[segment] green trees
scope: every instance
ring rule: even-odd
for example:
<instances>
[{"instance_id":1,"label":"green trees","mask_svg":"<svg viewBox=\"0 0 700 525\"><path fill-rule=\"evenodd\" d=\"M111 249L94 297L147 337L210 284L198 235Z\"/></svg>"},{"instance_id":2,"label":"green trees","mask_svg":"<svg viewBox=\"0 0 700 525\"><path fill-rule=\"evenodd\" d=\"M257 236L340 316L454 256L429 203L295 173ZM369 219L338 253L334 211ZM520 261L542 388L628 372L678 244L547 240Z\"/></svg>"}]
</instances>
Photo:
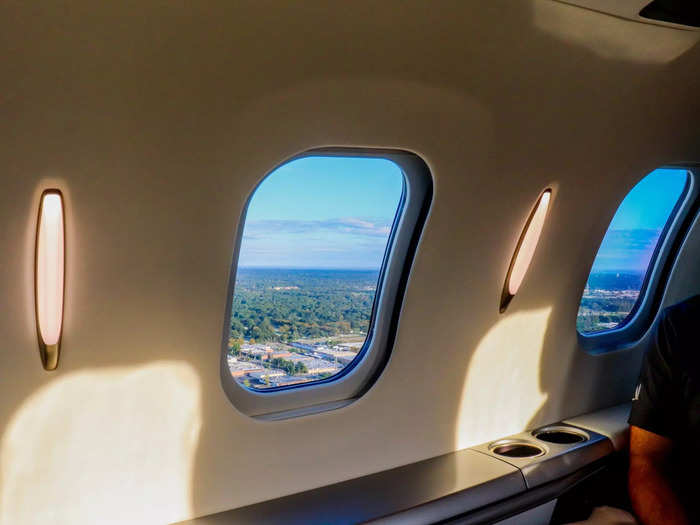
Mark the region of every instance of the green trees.
<instances>
[{"instance_id":1,"label":"green trees","mask_svg":"<svg viewBox=\"0 0 700 525\"><path fill-rule=\"evenodd\" d=\"M246 331L246 327L242 323L237 317L232 317L231 322L231 336L235 338L241 338Z\"/></svg>"},{"instance_id":2,"label":"green trees","mask_svg":"<svg viewBox=\"0 0 700 525\"><path fill-rule=\"evenodd\" d=\"M306 337L330 337L359 330L367 331L371 314L378 274L371 271L239 269L236 285L231 318L231 336L260 341L273 341L290 342Z\"/></svg>"},{"instance_id":3,"label":"green trees","mask_svg":"<svg viewBox=\"0 0 700 525\"><path fill-rule=\"evenodd\" d=\"M582 298L576 324L579 332L584 333L590 333L612 328L610 323L618 324L623 322L627 317L634 307L635 299L628 296L611 296L591 297L586 297Z\"/></svg>"},{"instance_id":4,"label":"green trees","mask_svg":"<svg viewBox=\"0 0 700 525\"><path fill-rule=\"evenodd\" d=\"M236 357L240 355L240 352L242 341L241 339L230 339L229 344L229 348L228 355Z\"/></svg>"},{"instance_id":5,"label":"green trees","mask_svg":"<svg viewBox=\"0 0 700 525\"><path fill-rule=\"evenodd\" d=\"M259 334L258 339L266 341L272 340L277 336L269 318L265 317L262 322L258 327Z\"/></svg>"},{"instance_id":6,"label":"green trees","mask_svg":"<svg viewBox=\"0 0 700 525\"><path fill-rule=\"evenodd\" d=\"M303 374L308 373L308 368L304 363L298 362L289 361L282 358L275 358L270 361L271 366L278 369L284 370L288 375Z\"/></svg>"}]
</instances>

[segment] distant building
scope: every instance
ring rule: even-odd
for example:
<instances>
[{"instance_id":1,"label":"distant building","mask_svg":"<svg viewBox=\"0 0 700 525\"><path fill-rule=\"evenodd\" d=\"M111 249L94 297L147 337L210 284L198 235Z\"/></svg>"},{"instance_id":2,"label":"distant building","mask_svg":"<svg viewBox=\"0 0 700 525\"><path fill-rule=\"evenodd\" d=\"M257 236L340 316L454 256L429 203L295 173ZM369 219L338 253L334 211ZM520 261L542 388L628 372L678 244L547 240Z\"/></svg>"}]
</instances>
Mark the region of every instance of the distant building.
<instances>
[{"instance_id":1,"label":"distant building","mask_svg":"<svg viewBox=\"0 0 700 525\"><path fill-rule=\"evenodd\" d=\"M286 351L274 351L270 353L269 353L266 358L269 359L281 358L286 359L293 355L295 355L290 352Z\"/></svg>"},{"instance_id":2,"label":"distant building","mask_svg":"<svg viewBox=\"0 0 700 525\"><path fill-rule=\"evenodd\" d=\"M240 352L243 354L254 357L261 357L272 351L272 350L264 345L260 345L256 344L254 345L247 344L241 345Z\"/></svg>"},{"instance_id":3,"label":"distant building","mask_svg":"<svg viewBox=\"0 0 700 525\"><path fill-rule=\"evenodd\" d=\"M285 358L291 355L291 353L285 350L261 344L256 344L252 345L248 344L241 345L240 351L242 354L263 360L267 360L275 358Z\"/></svg>"},{"instance_id":4,"label":"distant building","mask_svg":"<svg viewBox=\"0 0 700 525\"><path fill-rule=\"evenodd\" d=\"M274 378L271 382L273 386L285 386L297 384L306 382L310 381L308 377L300 376L289 376L285 375L278 378Z\"/></svg>"},{"instance_id":5,"label":"distant building","mask_svg":"<svg viewBox=\"0 0 700 525\"><path fill-rule=\"evenodd\" d=\"M296 342L292 342L291 344L290 342L290 346L304 350L310 351L314 351L315 349L314 345L305 343Z\"/></svg>"},{"instance_id":6,"label":"distant building","mask_svg":"<svg viewBox=\"0 0 700 525\"><path fill-rule=\"evenodd\" d=\"M365 343L365 341L360 341L362 342L354 342L342 343L338 345L337 346L342 349L349 351L353 351L357 353L363 347Z\"/></svg>"},{"instance_id":7,"label":"distant building","mask_svg":"<svg viewBox=\"0 0 700 525\"><path fill-rule=\"evenodd\" d=\"M235 358L229 358L228 364L232 377L240 377L249 373L265 370L263 367L254 363L245 361L239 361Z\"/></svg>"},{"instance_id":8,"label":"distant building","mask_svg":"<svg viewBox=\"0 0 700 525\"><path fill-rule=\"evenodd\" d=\"M264 369L260 371L255 371L248 374L251 378L253 378L264 382L266 378L269 379L285 376L286 372L282 370L276 369Z\"/></svg>"},{"instance_id":9,"label":"distant building","mask_svg":"<svg viewBox=\"0 0 700 525\"><path fill-rule=\"evenodd\" d=\"M336 361L341 364L346 365L352 361L357 355L357 352L342 350L331 349L324 347L323 351L318 349L317 348L316 353L327 359L332 361Z\"/></svg>"},{"instance_id":10,"label":"distant building","mask_svg":"<svg viewBox=\"0 0 700 525\"><path fill-rule=\"evenodd\" d=\"M333 373L342 368L339 364L329 360L297 355L292 355L288 360L295 363L299 362L304 364L307 368L309 374Z\"/></svg>"}]
</instances>

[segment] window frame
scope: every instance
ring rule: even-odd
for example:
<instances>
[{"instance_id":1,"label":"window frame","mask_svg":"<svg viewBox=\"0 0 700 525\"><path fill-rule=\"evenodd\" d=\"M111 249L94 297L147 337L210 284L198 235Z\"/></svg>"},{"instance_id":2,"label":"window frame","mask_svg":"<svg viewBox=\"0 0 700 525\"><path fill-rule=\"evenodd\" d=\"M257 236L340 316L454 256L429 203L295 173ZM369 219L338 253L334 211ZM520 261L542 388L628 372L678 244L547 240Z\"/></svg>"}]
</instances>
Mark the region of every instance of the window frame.
<instances>
[{"instance_id":1,"label":"window frame","mask_svg":"<svg viewBox=\"0 0 700 525\"><path fill-rule=\"evenodd\" d=\"M636 302L628 317L617 327L603 331L583 334L576 329L577 338L581 348L591 354L602 354L629 347L639 342L650 328L662 302L669 276L681 246L698 211L700 188L700 182L693 166L686 164L664 164L646 174L645 177L657 169L684 169L687 173L687 182L663 229L651 258ZM632 188L619 201L617 210ZM591 268L585 278L589 279ZM584 297L582 288L580 298Z\"/></svg>"},{"instance_id":2,"label":"window frame","mask_svg":"<svg viewBox=\"0 0 700 525\"><path fill-rule=\"evenodd\" d=\"M242 210L236 235L227 293L220 362L220 376L223 389L233 406L244 414L264 420L285 419L342 407L361 397L374 383L383 371L390 357L398 326L405 290L416 252L432 202L433 192L433 179L427 164L414 153L398 150L363 148L332 147L312 149L293 156L277 165L263 176L251 191ZM380 271L366 340L356 359L334 376L319 381L266 389L249 389L237 383L230 373L227 359L230 324L238 263L248 207L261 183L280 167L300 159L314 156L325 157L381 158L395 163L402 171L404 178L404 189L392 226Z\"/></svg>"}]
</instances>

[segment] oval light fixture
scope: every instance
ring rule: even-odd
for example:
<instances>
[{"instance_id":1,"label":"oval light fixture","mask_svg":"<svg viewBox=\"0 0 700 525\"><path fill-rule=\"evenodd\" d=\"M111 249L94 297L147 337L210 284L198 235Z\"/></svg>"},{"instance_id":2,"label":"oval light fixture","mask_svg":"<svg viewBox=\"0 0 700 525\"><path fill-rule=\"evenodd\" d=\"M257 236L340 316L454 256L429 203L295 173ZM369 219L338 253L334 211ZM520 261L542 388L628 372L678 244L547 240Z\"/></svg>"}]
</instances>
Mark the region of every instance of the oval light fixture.
<instances>
[{"instance_id":1,"label":"oval light fixture","mask_svg":"<svg viewBox=\"0 0 700 525\"><path fill-rule=\"evenodd\" d=\"M503 288L500 306L501 314L505 311L521 285L533 256L543 228L546 215L552 191L548 188L542 192L525 225L513 255Z\"/></svg>"},{"instance_id":2,"label":"oval light fixture","mask_svg":"<svg viewBox=\"0 0 700 525\"><path fill-rule=\"evenodd\" d=\"M64 294L65 250L65 225L62 193L58 190L52 189L43 192L40 203L37 225L35 253L35 299L36 319L40 353L43 365L46 370L53 370L58 366L59 353L62 331Z\"/></svg>"}]
</instances>

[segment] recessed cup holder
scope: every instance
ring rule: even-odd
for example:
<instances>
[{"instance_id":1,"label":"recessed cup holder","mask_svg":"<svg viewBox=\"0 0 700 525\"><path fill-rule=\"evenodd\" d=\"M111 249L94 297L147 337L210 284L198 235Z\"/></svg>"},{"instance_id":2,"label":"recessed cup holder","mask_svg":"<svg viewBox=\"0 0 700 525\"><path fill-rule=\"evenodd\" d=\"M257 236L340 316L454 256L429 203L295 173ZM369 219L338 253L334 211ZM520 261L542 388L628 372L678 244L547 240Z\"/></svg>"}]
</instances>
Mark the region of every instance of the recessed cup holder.
<instances>
[{"instance_id":1,"label":"recessed cup holder","mask_svg":"<svg viewBox=\"0 0 700 525\"><path fill-rule=\"evenodd\" d=\"M550 426L541 428L533 431L532 435L539 440L550 443L563 445L580 443L588 440L589 436L583 431L573 427L557 425L558 426Z\"/></svg>"},{"instance_id":2,"label":"recessed cup holder","mask_svg":"<svg viewBox=\"0 0 700 525\"><path fill-rule=\"evenodd\" d=\"M546 451L542 446L525 440L500 440L489 445L489 450L495 454L501 456L513 458L531 458L543 455Z\"/></svg>"}]
</instances>

